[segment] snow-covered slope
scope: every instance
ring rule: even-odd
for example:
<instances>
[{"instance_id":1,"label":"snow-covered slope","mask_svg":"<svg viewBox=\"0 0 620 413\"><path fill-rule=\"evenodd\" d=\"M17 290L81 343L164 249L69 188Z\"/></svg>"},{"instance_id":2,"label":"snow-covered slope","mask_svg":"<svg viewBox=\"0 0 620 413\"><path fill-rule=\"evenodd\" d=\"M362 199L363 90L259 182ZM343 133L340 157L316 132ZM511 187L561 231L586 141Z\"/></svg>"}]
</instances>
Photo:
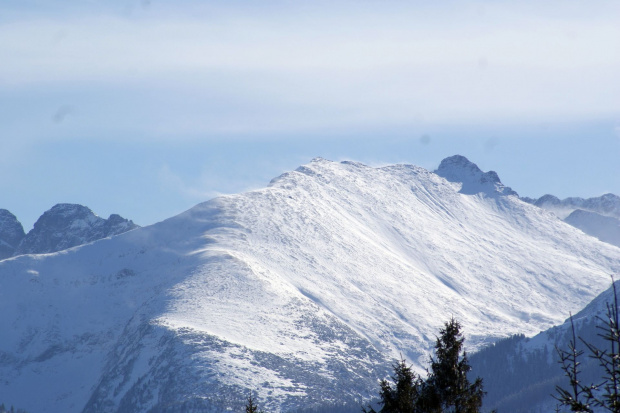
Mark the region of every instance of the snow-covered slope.
<instances>
[{"instance_id":1,"label":"snow-covered slope","mask_svg":"<svg viewBox=\"0 0 620 413\"><path fill-rule=\"evenodd\" d=\"M77 204L57 204L41 216L34 225L33 229L22 239L13 255L30 254L39 254L59 251L106 237L116 235L138 227L133 222L123 218L116 214L112 214L107 220L97 216L87 207Z\"/></svg>"},{"instance_id":2,"label":"snow-covered slope","mask_svg":"<svg viewBox=\"0 0 620 413\"><path fill-rule=\"evenodd\" d=\"M609 275L620 270L620 250L589 237L546 212L501 191L462 191L462 186L421 168L404 164L375 169L355 162L337 163L319 159L274 179L267 189L216 198L164 222L65 251L43 256L19 256L0 263L0 399L36 412L176 411L237 409L252 388L263 405L273 411L344 401L355 403L377 393L377 379L389 371L389 360L402 354L421 369L439 328L452 314L463 323L470 350L496 338L519 332L533 334L565 319L567 312L578 310L607 286Z\"/></svg>"},{"instance_id":3,"label":"snow-covered slope","mask_svg":"<svg viewBox=\"0 0 620 413\"><path fill-rule=\"evenodd\" d=\"M5 209L0 209L0 260L9 257L13 255L17 247L25 235L22 225L12 213Z\"/></svg>"}]
</instances>

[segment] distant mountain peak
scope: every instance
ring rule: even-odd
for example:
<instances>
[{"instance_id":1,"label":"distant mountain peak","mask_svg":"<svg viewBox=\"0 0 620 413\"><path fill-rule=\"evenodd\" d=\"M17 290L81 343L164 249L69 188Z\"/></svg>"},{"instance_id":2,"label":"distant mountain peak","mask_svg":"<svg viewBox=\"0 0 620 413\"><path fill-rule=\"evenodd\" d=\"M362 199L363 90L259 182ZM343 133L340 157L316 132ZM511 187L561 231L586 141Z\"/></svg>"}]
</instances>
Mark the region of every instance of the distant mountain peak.
<instances>
[{"instance_id":1,"label":"distant mountain peak","mask_svg":"<svg viewBox=\"0 0 620 413\"><path fill-rule=\"evenodd\" d=\"M615 218L620 220L620 196L611 193L607 193L598 197L594 197L585 199L580 197L572 197L561 199L553 195L547 194L537 199L527 198L521 198L525 201L547 210L554 212L559 218L564 219L574 211L578 209L586 211L594 212L598 214Z\"/></svg>"},{"instance_id":2,"label":"distant mountain peak","mask_svg":"<svg viewBox=\"0 0 620 413\"><path fill-rule=\"evenodd\" d=\"M517 193L509 187L503 185L497 173L494 171L483 172L476 164L468 160L465 156L459 155L456 155L443 159L435 173L449 181L462 184L460 192L466 194L485 193L491 195L517 195Z\"/></svg>"},{"instance_id":3,"label":"distant mountain peak","mask_svg":"<svg viewBox=\"0 0 620 413\"><path fill-rule=\"evenodd\" d=\"M468 170L475 174L483 174L482 170L474 163L464 156L458 154L443 159L440 164L438 171L447 170L459 169L464 170Z\"/></svg>"},{"instance_id":4,"label":"distant mountain peak","mask_svg":"<svg viewBox=\"0 0 620 413\"><path fill-rule=\"evenodd\" d=\"M311 163L328 163L333 162L322 157L319 156L314 158L311 161Z\"/></svg>"},{"instance_id":5,"label":"distant mountain peak","mask_svg":"<svg viewBox=\"0 0 620 413\"><path fill-rule=\"evenodd\" d=\"M55 205L49 210L44 213L50 215L59 215L67 217L71 216L80 215L84 215L95 214L88 207L78 204L60 203Z\"/></svg>"},{"instance_id":6,"label":"distant mountain peak","mask_svg":"<svg viewBox=\"0 0 620 413\"><path fill-rule=\"evenodd\" d=\"M33 229L22 239L13 255L47 253L59 251L110 236L120 234L138 227L130 220L125 219L114 213L107 220L98 216L88 207L78 204L58 203L43 214L36 222Z\"/></svg>"},{"instance_id":7,"label":"distant mountain peak","mask_svg":"<svg viewBox=\"0 0 620 413\"><path fill-rule=\"evenodd\" d=\"M549 194L546 194L541 197L535 201L535 202L537 206L544 204L557 205L561 204L561 203L560 199L553 195Z\"/></svg>"}]
</instances>

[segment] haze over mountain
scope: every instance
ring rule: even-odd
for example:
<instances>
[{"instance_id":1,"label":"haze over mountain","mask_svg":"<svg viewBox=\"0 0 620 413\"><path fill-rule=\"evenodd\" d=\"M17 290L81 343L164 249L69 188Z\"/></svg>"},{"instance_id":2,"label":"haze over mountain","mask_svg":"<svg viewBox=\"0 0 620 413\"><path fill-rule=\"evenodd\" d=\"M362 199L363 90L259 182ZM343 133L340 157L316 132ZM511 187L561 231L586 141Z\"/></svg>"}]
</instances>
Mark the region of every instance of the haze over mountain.
<instances>
[{"instance_id":1,"label":"haze over mountain","mask_svg":"<svg viewBox=\"0 0 620 413\"><path fill-rule=\"evenodd\" d=\"M579 209L596 213L602 215L620 219L620 196L608 193L601 196L584 199L579 197L570 197L562 200L552 195L548 194L536 199L526 197L522 198L526 202L530 203L553 212L559 217L564 219L574 211Z\"/></svg>"},{"instance_id":2,"label":"haze over mountain","mask_svg":"<svg viewBox=\"0 0 620 413\"><path fill-rule=\"evenodd\" d=\"M577 209L570 214L564 221L580 229L584 232L593 236L594 236L600 240L620 247L620 219L599 214L594 212Z\"/></svg>"},{"instance_id":3,"label":"haze over mountain","mask_svg":"<svg viewBox=\"0 0 620 413\"><path fill-rule=\"evenodd\" d=\"M536 199L524 197L523 200L547 210L551 211L566 222L578 228L584 232L606 242L620 247L620 197L616 195L608 193L601 196L585 199L577 197L568 198L561 200L554 196L548 194Z\"/></svg>"},{"instance_id":4,"label":"haze over mountain","mask_svg":"<svg viewBox=\"0 0 620 413\"><path fill-rule=\"evenodd\" d=\"M320 158L272 180L266 189L212 199L166 221L67 250L45 255L24 255L0 262L0 331L11 331L0 343L0 399L34 412L185 411L239 409L251 388L270 412L346 402L357 408L361 401L377 394L377 380L388 372L391 360L402 354L421 372L440 325L452 315L462 322L470 352L494 340L517 333L534 334L564 320L569 311L577 311L608 286L609 275L620 271L620 249L593 239L544 210L524 202L493 173L483 173L463 156L445 159L436 174L410 164L373 168L354 162L335 163Z\"/></svg>"}]
</instances>

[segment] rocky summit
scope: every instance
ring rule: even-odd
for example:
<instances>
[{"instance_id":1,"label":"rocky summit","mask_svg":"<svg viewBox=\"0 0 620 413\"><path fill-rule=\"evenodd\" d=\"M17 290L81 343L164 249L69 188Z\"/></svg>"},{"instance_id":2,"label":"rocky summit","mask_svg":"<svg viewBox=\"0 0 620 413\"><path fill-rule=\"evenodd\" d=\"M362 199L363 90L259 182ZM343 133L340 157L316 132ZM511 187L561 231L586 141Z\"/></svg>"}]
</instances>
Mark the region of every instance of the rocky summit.
<instances>
[{"instance_id":1,"label":"rocky summit","mask_svg":"<svg viewBox=\"0 0 620 413\"><path fill-rule=\"evenodd\" d=\"M476 164L470 161L466 157L459 155L456 155L443 159L435 173L449 181L461 184L460 192L466 194L484 193L490 195L519 195L509 187L503 185L497 173L494 171L483 172Z\"/></svg>"},{"instance_id":2,"label":"rocky summit","mask_svg":"<svg viewBox=\"0 0 620 413\"><path fill-rule=\"evenodd\" d=\"M34 228L25 235L15 250L14 255L50 253L80 245L113 235L121 234L137 227L133 222L114 214L107 219L100 218L87 207L76 204L57 204L41 216L34 225Z\"/></svg>"}]
</instances>

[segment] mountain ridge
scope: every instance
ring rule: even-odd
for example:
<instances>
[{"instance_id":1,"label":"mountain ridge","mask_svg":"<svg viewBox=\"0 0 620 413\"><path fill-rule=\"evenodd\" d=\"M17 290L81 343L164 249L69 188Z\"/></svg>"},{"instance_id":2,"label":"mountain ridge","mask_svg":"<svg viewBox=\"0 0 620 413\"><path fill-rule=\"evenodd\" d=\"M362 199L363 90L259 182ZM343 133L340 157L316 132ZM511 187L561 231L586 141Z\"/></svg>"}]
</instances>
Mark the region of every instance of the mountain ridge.
<instances>
[{"instance_id":1,"label":"mountain ridge","mask_svg":"<svg viewBox=\"0 0 620 413\"><path fill-rule=\"evenodd\" d=\"M318 159L274 179L268 188L216 198L160 223L46 256L22 256L0 262L0 291L11 291L0 299L0 331L15 331L0 346L0 396L17 395L13 403L34 411L181 411L188 410L221 411L242 406L251 388L269 410L283 411L341 401L356 403L376 395L377 380L388 373L390 360L402 354L422 372L440 324L452 315L462 321L470 350L519 331L533 334L564 319L567 312L577 310L606 287L609 272L620 270L620 250L592 239L543 210L520 201L516 196L496 196L483 191L466 195L458 185L415 165L395 165L377 168L351 162L339 163ZM56 400L52 405L27 398L33 383L48 383L41 400ZM52 378L62 373L72 378L63 384Z\"/></svg>"},{"instance_id":2,"label":"mountain ridge","mask_svg":"<svg viewBox=\"0 0 620 413\"><path fill-rule=\"evenodd\" d=\"M26 254L39 254L56 252L107 237L120 234L138 227L133 221L123 218L117 214L111 214L108 219L101 218L94 214L89 208L79 204L73 204L61 203L54 206L42 214L28 233L24 232L22 225L13 214L6 210L0 210L0 259Z\"/></svg>"},{"instance_id":3,"label":"mountain ridge","mask_svg":"<svg viewBox=\"0 0 620 413\"><path fill-rule=\"evenodd\" d=\"M561 200L553 195L547 194L537 199L525 197L520 199L526 202L552 212L565 222L602 241L620 247L620 196L608 193L598 197L586 198L572 197Z\"/></svg>"},{"instance_id":4,"label":"mountain ridge","mask_svg":"<svg viewBox=\"0 0 620 413\"><path fill-rule=\"evenodd\" d=\"M588 198L574 197L569 197L561 200L556 196L549 194L544 195L538 199L525 197L521 199L524 201L545 209L552 211L562 219L564 219L574 211L578 209L596 213L600 215L607 216L620 219L620 196L611 193L607 193L600 196Z\"/></svg>"}]
</instances>

